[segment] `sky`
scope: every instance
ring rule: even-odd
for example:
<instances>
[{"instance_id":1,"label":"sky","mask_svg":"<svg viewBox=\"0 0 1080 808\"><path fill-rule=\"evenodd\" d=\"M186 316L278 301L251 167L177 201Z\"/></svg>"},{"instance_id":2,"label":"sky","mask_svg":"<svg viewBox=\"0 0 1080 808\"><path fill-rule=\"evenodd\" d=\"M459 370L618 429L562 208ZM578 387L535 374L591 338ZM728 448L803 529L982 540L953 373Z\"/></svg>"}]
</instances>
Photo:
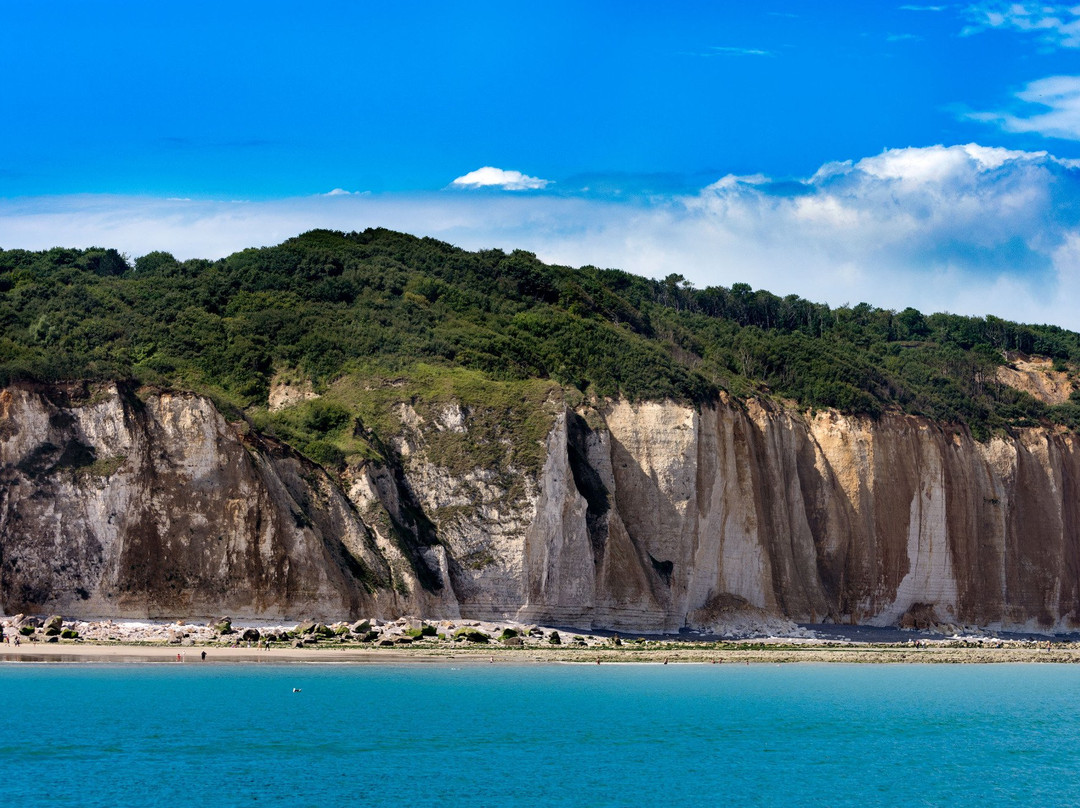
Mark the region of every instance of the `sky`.
<instances>
[{"instance_id":1,"label":"sky","mask_svg":"<svg viewBox=\"0 0 1080 808\"><path fill-rule=\"evenodd\" d=\"M354 230L381 225L469 248L527 249L549 262L621 268L653 278L678 272L699 287L740 283L835 305L862 303L1080 326L1080 6L1040 3L763 0L756 2L328 2L145 3L57 0L0 3L0 248L115 247L133 258L159 248L182 258L216 258L247 247L275 244L313 227Z\"/></svg>"}]
</instances>

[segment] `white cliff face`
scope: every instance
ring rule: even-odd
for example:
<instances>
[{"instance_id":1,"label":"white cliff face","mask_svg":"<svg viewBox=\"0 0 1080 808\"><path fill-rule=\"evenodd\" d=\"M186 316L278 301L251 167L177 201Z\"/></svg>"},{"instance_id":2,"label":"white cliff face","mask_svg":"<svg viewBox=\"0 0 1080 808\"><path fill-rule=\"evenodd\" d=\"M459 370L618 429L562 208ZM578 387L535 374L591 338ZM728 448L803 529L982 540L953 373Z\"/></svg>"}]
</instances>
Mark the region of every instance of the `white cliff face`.
<instances>
[{"instance_id":1,"label":"white cliff face","mask_svg":"<svg viewBox=\"0 0 1080 808\"><path fill-rule=\"evenodd\" d=\"M529 571L540 557L548 569L569 558L584 580L590 576L579 539L589 520L579 504L591 470L603 483L603 499L611 509L593 535L595 588L560 586L530 590L530 620L582 612L597 626L673 631L683 627L719 630L747 614L796 620L898 624L909 614L930 615L936 622L1049 629L1073 627L1077 623L1078 594L1070 572L1080 551L1080 489L1072 482L1080 467L1074 436L1035 430L982 444L913 416L889 415L877 421L825 412L807 418L753 400L744 405L723 401L699 411L671 403L612 403L602 414L604 426L590 435L589 470L576 469L577 488L564 494L566 475L546 475L542 489L543 514L533 526ZM551 451L558 452L563 439L557 429ZM618 575L605 574L617 558ZM576 454L569 439L567 458Z\"/></svg>"},{"instance_id":2,"label":"white cliff face","mask_svg":"<svg viewBox=\"0 0 1080 808\"><path fill-rule=\"evenodd\" d=\"M394 460L355 468L335 479L295 454L225 421L208 400L187 394L67 387L14 387L0 392L0 608L13 611L59 611L75 616L201 616L228 612L238 616L291 618L345 615L498 618L639 632L708 631L787 620L894 624L914 619L1000 627L1071 628L1080 623L1080 457L1074 435L1032 428L985 444L918 418L890 413L875 421L828 412L804 416L762 401L721 401L700 410L668 402L611 402L598 410L555 410L539 469L444 467L429 443L435 433L476 439L470 411L451 403L422 416L404 404Z\"/></svg>"}]
</instances>

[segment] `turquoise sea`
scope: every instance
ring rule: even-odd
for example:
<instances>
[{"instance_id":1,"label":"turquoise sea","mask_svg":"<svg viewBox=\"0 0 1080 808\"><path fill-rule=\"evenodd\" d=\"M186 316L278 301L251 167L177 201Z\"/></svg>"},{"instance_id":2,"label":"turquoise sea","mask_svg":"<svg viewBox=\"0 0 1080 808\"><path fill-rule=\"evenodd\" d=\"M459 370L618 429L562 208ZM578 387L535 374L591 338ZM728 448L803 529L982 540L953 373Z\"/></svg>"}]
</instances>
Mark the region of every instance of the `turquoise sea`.
<instances>
[{"instance_id":1,"label":"turquoise sea","mask_svg":"<svg viewBox=\"0 0 1080 808\"><path fill-rule=\"evenodd\" d=\"M531 806L744 805L779 806L1060 806L1080 804L1080 667L1049 665L476 665L218 665L190 663L113 665L0 664L0 804L13 807L102 806Z\"/></svg>"}]
</instances>

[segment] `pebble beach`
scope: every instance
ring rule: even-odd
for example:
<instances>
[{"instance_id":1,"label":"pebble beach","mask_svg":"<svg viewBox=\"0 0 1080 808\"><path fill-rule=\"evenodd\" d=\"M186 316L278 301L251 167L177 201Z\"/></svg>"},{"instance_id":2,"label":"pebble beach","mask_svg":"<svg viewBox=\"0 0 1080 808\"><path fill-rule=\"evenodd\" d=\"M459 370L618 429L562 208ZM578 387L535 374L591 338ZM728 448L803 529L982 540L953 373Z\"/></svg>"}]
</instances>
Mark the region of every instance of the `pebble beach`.
<instances>
[{"instance_id":1,"label":"pebble beach","mask_svg":"<svg viewBox=\"0 0 1080 808\"><path fill-rule=\"evenodd\" d=\"M706 638L682 635L678 637L636 637L631 635L580 633L570 629L487 621L426 621L416 618L327 623L312 620L286 625L219 618L207 621L91 621L20 615L0 618L4 639L0 646L0 662L133 662L187 664L289 662L379 664L465 662L480 664L597 663L705 664L822 663L1080 663L1080 643L1073 638L1016 638L998 635L936 635L907 638L898 630L893 641L864 641L824 637L808 629L794 637Z\"/></svg>"}]
</instances>

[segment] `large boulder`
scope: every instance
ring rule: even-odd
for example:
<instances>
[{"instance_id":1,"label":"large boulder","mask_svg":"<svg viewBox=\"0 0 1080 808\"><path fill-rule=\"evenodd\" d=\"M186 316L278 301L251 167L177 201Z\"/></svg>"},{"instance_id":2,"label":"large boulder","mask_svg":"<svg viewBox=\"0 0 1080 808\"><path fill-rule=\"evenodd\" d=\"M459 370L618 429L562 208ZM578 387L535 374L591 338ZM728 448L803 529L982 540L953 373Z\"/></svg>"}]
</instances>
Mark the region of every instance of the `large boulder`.
<instances>
[{"instance_id":1,"label":"large boulder","mask_svg":"<svg viewBox=\"0 0 1080 808\"><path fill-rule=\"evenodd\" d=\"M43 627L48 634L50 630L55 630L57 634L63 627L63 618L59 615L50 616L44 623Z\"/></svg>"},{"instance_id":2,"label":"large boulder","mask_svg":"<svg viewBox=\"0 0 1080 808\"><path fill-rule=\"evenodd\" d=\"M257 628L250 627L242 631L241 638L243 641L252 642L258 642L261 638L261 634Z\"/></svg>"},{"instance_id":3,"label":"large boulder","mask_svg":"<svg viewBox=\"0 0 1080 808\"><path fill-rule=\"evenodd\" d=\"M366 619L354 623L349 627L352 633L360 635L366 635L371 629L371 621Z\"/></svg>"},{"instance_id":4,"label":"large boulder","mask_svg":"<svg viewBox=\"0 0 1080 808\"><path fill-rule=\"evenodd\" d=\"M485 644L490 641L490 637L479 629L466 626L458 629L454 634L454 640L458 641L463 640L473 643Z\"/></svg>"}]
</instances>

